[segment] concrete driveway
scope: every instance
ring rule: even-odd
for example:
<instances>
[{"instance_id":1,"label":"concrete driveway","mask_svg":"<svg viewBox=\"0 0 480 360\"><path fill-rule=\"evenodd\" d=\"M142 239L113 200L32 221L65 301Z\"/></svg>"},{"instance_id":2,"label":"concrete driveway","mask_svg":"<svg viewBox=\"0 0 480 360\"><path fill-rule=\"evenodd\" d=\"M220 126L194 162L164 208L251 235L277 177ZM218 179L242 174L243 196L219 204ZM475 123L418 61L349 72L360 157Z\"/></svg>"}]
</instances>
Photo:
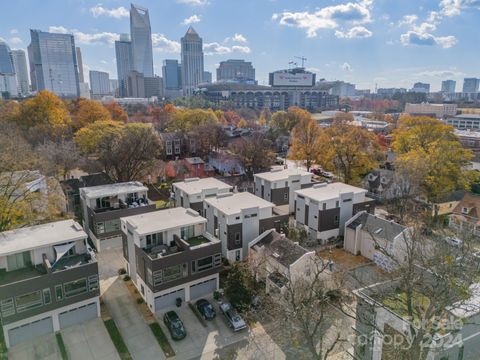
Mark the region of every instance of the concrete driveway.
<instances>
[{"instance_id":1,"label":"concrete driveway","mask_svg":"<svg viewBox=\"0 0 480 360\"><path fill-rule=\"evenodd\" d=\"M132 356L135 360L166 359L166 358L151 330L146 323L129 293L122 279L115 277L111 278L100 282L103 299L123 338Z\"/></svg>"},{"instance_id":2,"label":"concrete driveway","mask_svg":"<svg viewBox=\"0 0 480 360\"><path fill-rule=\"evenodd\" d=\"M125 267L123 256L123 250L121 246L117 242L109 240L104 240L105 245L102 242L102 250L97 253L99 271L99 275L100 279L107 279L111 277L118 277L118 270Z\"/></svg>"},{"instance_id":3,"label":"concrete driveway","mask_svg":"<svg viewBox=\"0 0 480 360\"><path fill-rule=\"evenodd\" d=\"M36 360L40 359L45 360L60 360L62 359L58 345L56 339L55 334L48 334L36 338L30 341L23 343L17 345L9 349L8 354L8 358L11 360Z\"/></svg>"},{"instance_id":4,"label":"concrete driveway","mask_svg":"<svg viewBox=\"0 0 480 360\"><path fill-rule=\"evenodd\" d=\"M118 353L112 342L110 337L101 319L100 318L96 318L75 326L67 328L61 331L61 332L70 360L82 360L86 359L99 360L120 360Z\"/></svg>"}]
</instances>

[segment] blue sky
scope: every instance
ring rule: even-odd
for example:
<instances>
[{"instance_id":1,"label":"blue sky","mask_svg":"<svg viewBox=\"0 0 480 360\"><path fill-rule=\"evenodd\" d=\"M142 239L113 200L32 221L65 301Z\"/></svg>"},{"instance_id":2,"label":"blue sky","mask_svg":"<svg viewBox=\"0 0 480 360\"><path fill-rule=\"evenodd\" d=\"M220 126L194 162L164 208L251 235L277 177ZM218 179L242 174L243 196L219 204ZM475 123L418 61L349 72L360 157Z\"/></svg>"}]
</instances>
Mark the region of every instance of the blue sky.
<instances>
[{"instance_id":1,"label":"blue sky","mask_svg":"<svg viewBox=\"0 0 480 360\"><path fill-rule=\"evenodd\" d=\"M179 40L191 23L204 40L206 70L214 72L218 62L231 58L242 58L253 62L260 85L266 82L269 71L287 68L290 61L299 61L295 56L307 57L306 67L317 73L317 78L336 79L357 83L357 88L394 87L411 87L414 81L431 82L433 90L438 90L442 79L456 79L459 92L464 77L480 77L480 0L240 0L139 0L138 4L149 8L154 44L154 64L156 73L161 74L162 60L168 58L179 58ZM13 48L26 48L30 41L29 28L74 33L76 44L82 48L84 66L88 69L109 71L111 78L117 78L113 42L119 34L129 32L128 12L131 2L120 0L91 1L87 0L3 0L0 18L0 36Z\"/></svg>"}]
</instances>

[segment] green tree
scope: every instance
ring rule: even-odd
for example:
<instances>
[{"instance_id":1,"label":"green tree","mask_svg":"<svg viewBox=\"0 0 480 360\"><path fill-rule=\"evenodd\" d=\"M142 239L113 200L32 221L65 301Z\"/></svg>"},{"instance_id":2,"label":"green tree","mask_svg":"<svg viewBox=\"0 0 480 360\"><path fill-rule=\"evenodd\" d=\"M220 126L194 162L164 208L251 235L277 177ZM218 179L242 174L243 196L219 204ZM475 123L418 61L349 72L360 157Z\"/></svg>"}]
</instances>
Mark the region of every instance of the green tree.
<instances>
[{"instance_id":1,"label":"green tree","mask_svg":"<svg viewBox=\"0 0 480 360\"><path fill-rule=\"evenodd\" d=\"M93 154L99 151L101 143L110 138L116 138L120 136L124 127L122 123L110 120L106 121L96 121L79 130L75 135L75 141L81 151L86 154Z\"/></svg>"},{"instance_id":2,"label":"green tree","mask_svg":"<svg viewBox=\"0 0 480 360\"><path fill-rule=\"evenodd\" d=\"M230 302L235 308L242 309L248 308L251 304L255 288L255 281L248 267L245 263L236 262L231 267L228 273L225 283L225 294Z\"/></svg>"},{"instance_id":3,"label":"green tree","mask_svg":"<svg viewBox=\"0 0 480 360\"><path fill-rule=\"evenodd\" d=\"M210 109L206 110L202 109L177 109L173 115L173 119L168 125L167 130L170 131L188 132L197 126L209 124L218 124L219 122L217 117L214 111Z\"/></svg>"}]
</instances>

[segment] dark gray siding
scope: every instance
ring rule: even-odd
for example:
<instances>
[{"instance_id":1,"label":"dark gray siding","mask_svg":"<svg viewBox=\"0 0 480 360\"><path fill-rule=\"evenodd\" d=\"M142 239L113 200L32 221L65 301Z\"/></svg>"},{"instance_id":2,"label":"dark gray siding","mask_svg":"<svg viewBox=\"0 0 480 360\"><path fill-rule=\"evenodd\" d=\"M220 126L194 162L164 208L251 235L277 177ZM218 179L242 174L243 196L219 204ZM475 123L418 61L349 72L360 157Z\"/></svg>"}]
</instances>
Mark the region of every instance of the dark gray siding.
<instances>
[{"instance_id":1,"label":"dark gray siding","mask_svg":"<svg viewBox=\"0 0 480 360\"><path fill-rule=\"evenodd\" d=\"M190 208L200 213L201 214L203 214L203 202L196 202L194 203L190 203Z\"/></svg>"},{"instance_id":2,"label":"dark gray siding","mask_svg":"<svg viewBox=\"0 0 480 360\"><path fill-rule=\"evenodd\" d=\"M227 225L227 248L228 250L241 249L242 247L243 234L242 229L242 223L237 224ZM235 244L235 235L236 233L240 233L240 242L239 244Z\"/></svg>"},{"instance_id":3,"label":"dark gray siding","mask_svg":"<svg viewBox=\"0 0 480 360\"><path fill-rule=\"evenodd\" d=\"M50 289L51 299L51 304L45 305L6 317L2 318L3 324L7 324L49 311L95 297L99 295L98 290L77 295L72 297L57 301L55 294L55 285L59 285L64 283L82 278L87 278L92 275L98 275L98 266L96 262L70 269L47 274L17 282L0 286L0 300L32 292L37 290Z\"/></svg>"},{"instance_id":4,"label":"dark gray siding","mask_svg":"<svg viewBox=\"0 0 480 360\"><path fill-rule=\"evenodd\" d=\"M221 253L221 243L219 242L211 245L193 249L187 249L181 252L153 260L140 248L135 245L135 251L137 259L137 273L153 292L157 292L210 275L220 272L222 268L222 266L203 271L202 272L192 273L191 264L192 260L194 260ZM150 268L152 272L175 265L187 263L188 271L188 276L156 286L148 284L145 277L146 269Z\"/></svg>"},{"instance_id":5,"label":"dark gray siding","mask_svg":"<svg viewBox=\"0 0 480 360\"><path fill-rule=\"evenodd\" d=\"M318 231L324 231L331 230L339 228L339 223L335 221L336 216L339 222L340 212L340 208L333 208L335 209L321 210L319 211L318 218Z\"/></svg>"},{"instance_id":6,"label":"dark gray siding","mask_svg":"<svg viewBox=\"0 0 480 360\"><path fill-rule=\"evenodd\" d=\"M375 200L371 199L368 200L364 202L360 203L358 203L353 205L353 215L354 215L359 212L364 210L371 214L374 214L375 208Z\"/></svg>"},{"instance_id":7,"label":"dark gray siding","mask_svg":"<svg viewBox=\"0 0 480 360\"><path fill-rule=\"evenodd\" d=\"M287 187L283 187L285 188L273 189L271 191L271 197L270 201L274 203L276 205L284 205L289 204L289 188ZM286 200L285 197L285 193L286 195Z\"/></svg>"},{"instance_id":8,"label":"dark gray siding","mask_svg":"<svg viewBox=\"0 0 480 360\"><path fill-rule=\"evenodd\" d=\"M269 230L274 228L277 230L275 231L280 231L282 226L288 224L289 219L289 215L278 215L269 218L263 219L259 221L259 234L263 233L264 231Z\"/></svg>"}]
</instances>

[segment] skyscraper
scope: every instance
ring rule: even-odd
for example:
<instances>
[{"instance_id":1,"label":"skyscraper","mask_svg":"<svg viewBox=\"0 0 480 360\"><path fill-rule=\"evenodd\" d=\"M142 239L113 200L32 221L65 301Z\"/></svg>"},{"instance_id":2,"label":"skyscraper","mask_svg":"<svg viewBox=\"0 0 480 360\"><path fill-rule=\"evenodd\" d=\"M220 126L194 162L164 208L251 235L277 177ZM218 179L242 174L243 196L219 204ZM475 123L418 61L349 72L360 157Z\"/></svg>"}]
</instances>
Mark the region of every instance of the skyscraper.
<instances>
[{"instance_id":1,"label":"skyscraper","mask_svg":"<svg viewBox=\"0 0 480 360\"><path fill-rule=\"evenodd\" d=\"M48 90L63 98L75 98L79 96L79 79L74 38L74 36L70 34L49 33L38 30L30 30L31 38L31 42L28 48L28 54L30 65L30 72L32 84L32 89L35 91Z\"/></svg>"},{"instance_id":2,"label":"skyscraper","mask_svg":"<svg viewBox=\"0 0 480 360\"><path fill-rule=\"evenodd\" d=\"M86 81L84 81L83 62L82 58L81 49L78 47L76 47L76 53L77 61L79 76L79 81L80 83L84 83Z\"/></svg>"},{"instance_id":3,"label":"skyscraper","mask_svg":"<svg viewBox=\"0 0 480 360\"><path fill-rule=\"evenodd\" d=\"M12 61L10 54L10 49L6 43L0 40L0 98L5 98L9 99L18 96L17 85L14 67Z\"/></svg>"},{"instance_id":4,"label":"skyscraper","mask_svg":"<svg viewBox=\"0 0 480 360\"><path fill-rule=\"evenodd\" d=\"M128 34L121 34L119 41L115 41L116 62L117 70L117 74L119 85L119 97L128 97L127 85L127 81L128 75L133 69L133 65L132 48L130 38Z\"/></svg>"},{"instance_id":5,"label":"skyscraper","mask_svg":"<svg viewBox=\"0 0 480 360\"><path fill-rule=\"evenodd\" d=\"M130 15L130 25L132 49L134 70L140 73L143 73L144 77L154 77L153 65L152 44L151 30L148 9L131 4Z\"/></svg>"},{"instance_id":6,"label":"skyscraper","mask_svg":"<svg viewBox=\"0 0 480 360\"><path fill-rule=\"evenodd\" d=\"M216 71L216 82L229 81L233 81L237 80L240 81L251 80L255 81L255 70L253 67L251 62L247 62L244 60L231 59L226 61L221 61Z\"/></svg>"},{"instance_id":7,"label":"skyscraper","mask_svg":"<svg viewBox=\"0 0 480 360\"><path fill-rule=\"evenodd\" d=\"M17 50L12 50L10 53L14 68L16 76L17 88L18 92L22 95L27 95L29 92L29 84L28 71L25 52L19 49Z\"/></svg>"},{"instance_id":8,"label":"skyscraper","mask_svg":"<svg viewBox=\"0 0 480 360\"><path fill-rule=\"evenodd\" d=\"M451 94L455 93L456 83L456 81L452 80L443 80L442 83L441 92L449 94Z\"/></svg>"},{"instance_id":9,"label":"skyscraper","mask_svg":"<svg viewBox=\"0 0 480 360\"><path fill-rule=\"evenodd\" d=\"M163 88L164 96L170 99L174 99L181 96L181 89L182 85L181 74L181 67L177 60L172 59L164 60L162 68Z\"/></svg>"},{"instance_id":10,"label":"skyscraper","mask_svg":"<svg viewBox=\"0 0 480 360\"><path fill-rule=\"evenodd\" d=\"M478 93L480 84L480 79L476 78L464 78L463 89L463 93Z\"/></svg>"},{"instance_id":11,"label":"skyscraper","mask_svg":"<svg viewBox=\"0 0 480 360\"><path fill-rule=\"evenodd\" d=\"M201 82L206 83L212 83L212 73L208 71L204 71L203 74L203 81Z\"/></svg>"},{"instance_id":12,"label":"skyscraper","mask_svg":"<svg viewBox=\"0 0 480 360\"><path fill-rule=\"evenodd\" d=\"M414 85L412 89L410 90L413 92L423 93L427 93L427 95L430 91L430 84L426 83L416 82L418 83L414 83Z\"/></svg>"},{"instance_id":13,"label":"skyscraper","mask_svg":"<svg viewBox=\"0 0 480 360\"><path fill-rule=\"evenodd\" d=\"M90 72L89 70L90 87L93 100L94 99L99 99L102 97L111 93L110 88L109 74L106 72L91 70Z\"/></svg>"},{"instance_id":14,"label":"skyscraper","mask_svg":"<svg viewBox=\"0 0 480 360\"><path fill-rule=\"evenodd\" d=\"M142 73L140 73L134 70L133 70L128 74L127 79L127 85L128 97L139 98L145 98L145 79Z\"/></svg>"},{"instance_id":15,"label":"skyscraper","mask_svg":"<svg viewBox=\"0 0 480 360\"><path fill-rule=\"evenodd\" d=\"M197 85L203 81L204 64L203 43L202 38L200 38L197 32L190 26L185 35L181 39L181 50L182 72L182 82L183 94L186 96L192 96L193 92Z\"/></svg>"}]
</instances>

